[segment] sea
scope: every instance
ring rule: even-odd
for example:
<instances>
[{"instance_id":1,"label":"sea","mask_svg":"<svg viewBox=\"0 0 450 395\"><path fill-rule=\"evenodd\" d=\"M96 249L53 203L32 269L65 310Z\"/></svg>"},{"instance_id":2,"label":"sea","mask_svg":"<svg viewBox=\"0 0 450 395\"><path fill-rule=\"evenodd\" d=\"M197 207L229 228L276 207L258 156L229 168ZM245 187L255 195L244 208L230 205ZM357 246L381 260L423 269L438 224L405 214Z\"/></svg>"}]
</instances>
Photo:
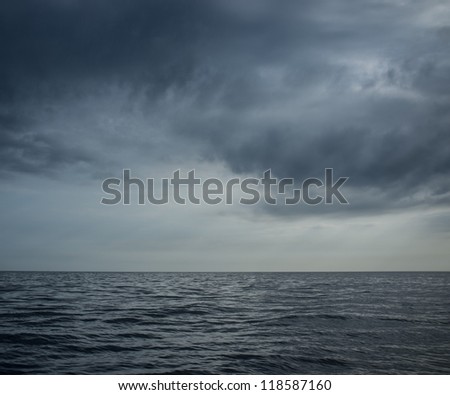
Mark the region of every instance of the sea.
<instances>
[{"instance_id":1,"label":"sea","mask_svg":"<svg viewBox=\"0 0 450 395\"><path fill-rule=\"evenodd\" d=\"M450 374L450 272L426 272L240 273L64 272L0 272L0 374L324 374Z\"/></svg>"}]
</instances>

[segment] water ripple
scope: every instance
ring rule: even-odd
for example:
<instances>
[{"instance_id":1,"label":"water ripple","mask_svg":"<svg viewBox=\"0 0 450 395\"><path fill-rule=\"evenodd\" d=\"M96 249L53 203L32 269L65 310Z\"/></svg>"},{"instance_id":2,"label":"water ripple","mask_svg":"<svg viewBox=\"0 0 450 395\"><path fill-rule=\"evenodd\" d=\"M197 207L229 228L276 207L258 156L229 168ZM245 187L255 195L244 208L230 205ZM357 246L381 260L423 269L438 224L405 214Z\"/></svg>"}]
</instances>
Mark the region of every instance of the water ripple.
<instances>
[{"instance_id":1,"label":"water ripple","mask_svg":"<svg viewBox=\"0 0 450 395\"><path fill-rule=\"evenodd\" d=\"M135 273L38 273L2 272L0 279L0 373L9 374L279 374L450 374L450 273Z\"/></svg>"}]
</instances>

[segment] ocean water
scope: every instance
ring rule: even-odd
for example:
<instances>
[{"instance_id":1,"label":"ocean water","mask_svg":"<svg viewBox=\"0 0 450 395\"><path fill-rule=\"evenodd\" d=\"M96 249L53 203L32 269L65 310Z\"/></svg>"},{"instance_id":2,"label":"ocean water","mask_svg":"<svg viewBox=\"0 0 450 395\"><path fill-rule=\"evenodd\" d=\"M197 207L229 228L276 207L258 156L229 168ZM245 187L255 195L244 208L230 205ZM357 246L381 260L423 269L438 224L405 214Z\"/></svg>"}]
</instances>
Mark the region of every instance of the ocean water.
<instances>
[{"instance_id":1,"label":"ocean water","mask_svg":"<svg viewBox=\"0 0 450 395\"><path fill-rule=\"evenodd\" d=\"M5 374L450 374L450 273L78 273L0 272L0 373Z\"/></svg>"}]
</instances>

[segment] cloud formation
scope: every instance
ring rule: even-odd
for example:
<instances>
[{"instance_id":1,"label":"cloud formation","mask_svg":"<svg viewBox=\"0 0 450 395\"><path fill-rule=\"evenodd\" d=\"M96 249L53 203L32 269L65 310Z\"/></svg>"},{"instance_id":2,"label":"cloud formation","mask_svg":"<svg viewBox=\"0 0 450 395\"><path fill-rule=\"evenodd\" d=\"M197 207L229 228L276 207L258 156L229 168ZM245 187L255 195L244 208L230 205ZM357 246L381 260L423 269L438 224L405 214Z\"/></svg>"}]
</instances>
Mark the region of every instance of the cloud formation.
<instances>
[{"instance_id":1,"label":"cloud formation","mask_svg":"<svg viewBox=\"0 0 450 395\"><path fill-rule=\"evenodd\" d=\"M2 62L0 66L0 155L3 173L49 173L56 169L79 168L103 175L115 164L133 168L133 161L157 163L174 157L184 160L195 158L200 162L224 162L235 174L260 173L270 167L278 177L302 178L322 174L324 167L333 167L338 175L350 177L349 185L357 199L354 208L391 208L400 205L448 205L450 193L450 71L448 5L440 1L370 1L363 4L356 1L247 1L143 1L25 0L0 4Z\"/></svg>"}]
</instances>

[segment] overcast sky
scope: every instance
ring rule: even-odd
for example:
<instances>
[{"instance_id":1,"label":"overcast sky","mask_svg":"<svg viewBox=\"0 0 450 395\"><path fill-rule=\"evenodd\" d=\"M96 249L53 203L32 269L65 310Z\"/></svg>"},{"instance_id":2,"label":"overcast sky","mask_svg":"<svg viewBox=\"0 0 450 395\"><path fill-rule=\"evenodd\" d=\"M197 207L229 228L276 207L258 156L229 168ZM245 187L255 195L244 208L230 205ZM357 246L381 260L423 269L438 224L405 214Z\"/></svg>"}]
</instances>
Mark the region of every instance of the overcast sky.
<instances>
[{"instance_id":1,"label":"overcast sky","mask_svg":"<svg viewBox=\"0 0 450 395\"><path fill-rule=\"evenodd\" d=\"M107 270L210 271L271 270L450 270L450 3L445 0L367 0L188 0L13 0L0 2L0 219L1 270ZM125 167L141 178L169 177L176 168L226 180L233 177L260 177L267 168L278 178L322 177L325 168L333 168L336 176L350 177L343 189L350 202L349 206L260 205L253 206L101 205L103 179L121 176Z\"/></svg>"}]
</instances>

